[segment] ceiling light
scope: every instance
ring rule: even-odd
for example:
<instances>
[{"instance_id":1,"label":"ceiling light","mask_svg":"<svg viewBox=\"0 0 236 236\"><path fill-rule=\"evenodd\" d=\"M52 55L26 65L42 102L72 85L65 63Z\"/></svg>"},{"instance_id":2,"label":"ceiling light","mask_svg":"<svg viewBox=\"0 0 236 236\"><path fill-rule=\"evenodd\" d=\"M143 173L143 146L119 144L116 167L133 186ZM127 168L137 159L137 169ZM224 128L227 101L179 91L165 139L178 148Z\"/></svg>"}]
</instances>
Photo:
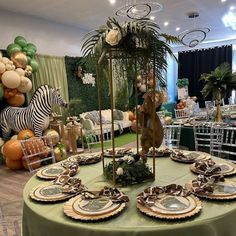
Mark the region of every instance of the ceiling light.
<instances>
[{"instance_id":1,"label":"ceiling light","mask_svg":"<svg viewBox=\"0 0 236 236\"><path fill-rule=\"evenodd\" d=\"M109 0L110 4L114 5L116 2L116 0Z\"/></svg>"},{"instance_id":2,"label":"ceiling light","mask_svg":"<svg viewBox=\"0 0 236 236\"><path fill-rule=\"evenodd\" d=\"M169 24L170 23L166 21L165 23L164 21L164 26L168 26Z\"/></svg>"},{"instance_id":3,"label":"ceiling light","mask_svg":"<svg viewBox=\"0 0 236 236\"><path fill-rule=\"evenodd\" d=\"M228 0L221 0L221 2L226 2Z\"/></svg>"},{"instance_id":4,"label":"ceiling light","mask_svg":"<svg viewBox=\"0 0 236 236\"><path fill-rule=\"evenodd\" d=\"M196 46L204 40L205 40L207 34L210 30L209 28L203 27L196 27L195 22L194 25L193 29L189 29L184 31L178 35L178 37L185 46L194 47ZM199 13L197 12L192 12L187 14L188 18L193 19L199 17Z\"/></svg>"},{"instance_id":5,"label":"ceiling light","mask_svg":"<svg viewBox=\"0 0 236 236\"><path fill-rule=\"evenodd\" d=\"M230 27L234 30L236 30L236 14L231 11L230 11L222 17L222 20L225 26L226 27Z\"/></svg>"},{"instance_id":6,"label":"ceiling light","mask_svg":"<svg viewBox=\"0 0 236 236\"><path fill-rule=\"evenodd\" d=\"M150 16L150 20L154 20L155 18L155 16Z\"/></svg>"},{"instance_id":7,"label":"ceiling light","mask_svg":"<svg viewBox=\"0 0 236 236\"><path fill-rule=\"evenodd\" d=\"M180 29L180 27L176 27L176 31L179 31Z\"/></svg>"},{"instance_id":8,"label":"ceiling light","mask_svg":"<svg viewBox=\"0 0 236 236\"><path fill-rule=\"evenodd\" d=\"M162 5L157 2L157 0L148 0L150 1L144 0L126 0L126 4L120 8L114 13L118 16L120 16L127 17L131 19L142 19L147 17L148 15L156 13L162 10Z\"/></svg>"},{"instance_id":9,"label":"ceiling light","mask_svg":"<svg viewBox=\"0 0 236 236\"><path fill-rule=\"evenodd\" d=\"M235 10L235 6L230 6L229 10L230 8L230 12L231 11Z\"/></svg>"}]
</instances>

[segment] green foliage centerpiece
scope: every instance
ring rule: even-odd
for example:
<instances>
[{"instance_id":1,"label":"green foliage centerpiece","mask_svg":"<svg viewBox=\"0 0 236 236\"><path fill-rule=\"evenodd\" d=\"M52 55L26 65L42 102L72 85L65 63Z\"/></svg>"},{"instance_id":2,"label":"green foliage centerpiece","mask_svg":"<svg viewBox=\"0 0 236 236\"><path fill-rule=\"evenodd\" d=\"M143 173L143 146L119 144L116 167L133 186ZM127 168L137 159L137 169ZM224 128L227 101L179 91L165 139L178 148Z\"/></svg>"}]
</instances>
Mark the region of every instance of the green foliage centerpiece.
<instances>
[{"instance_id":1,"label":"green foliage centerpiece","mask_svg":"<svg viewBox=\"0 0 236 236\"><path fill-rule=\"evenodd\" d=\"M91 32L85 36L82 48L83 54L89 63L96 64L96 82L98 94L98 104L101 109L100 94L99 86L101 78L107 78L109 83L111 102L111 115L112 123L111 127L112 135L112 145L113 161L105 166L103 157L103 167L104 173L108 178L113 180L113 185L117 182L123 185L140 182L147 178L155 177L155 159L153 155L153 174L142 160L136 160L131 162L123 159L116 161L115 156L114 127L113 111L114 107L113 94L113 74L115 70L123 72L126 76L127 80L131 79L134 86L136 106L136 112L138 100L137 92L138 74L143 76L147 83L147 75L152 73L154 80L151 87L146 86L149 90L153 89L153 99L155 99L154 94L157 87L166 87L166 80L163 75L167 68L167 54L174 57L169 43L175 43L180 42L178 38L167 34L161 33L158 25L154 22L148 19L139 19L127 22L120 23L114 18L108 18L106 24ZM103 146L102 123L101 110L100 108L101 143L102 153L102 158L104 153ZM138 132L137 135L137 156L139 156L139 149ZM153 109L153 118L155 114L155 106ZM137 111L135 116L138 118Z\"/></svg>"},{"instance_id":2,"label":"green foliage centerpiece","mask_svg":"<svg viewBox=\"0 0 236 236\"><path fill-rule=\"evenodd\" d=\"M205 73L201 75L200 79L205 81L206 83L204 87L201 92L205 98L208 94L212 94L214 99L215 99L217 108L216 112L215 121L218 122L222 122L221 99L225 97L226 93L231 90L236 88L236 72L232 73L231 66L227 63L223 63L210 73Z\"/></svg>"},{"instance_id":3,"label":"green foliage centerpiece","mask_svg":"<svg viewBox=\"0 0 236 236\"><path fill-rule=\"evenodd\" d=\"M153 177L151 170L148 166L148 165L143 162L138 154L133 154L135 155L128 155L118 159L114 164L116 171L116 183L117 183L123 186L139 183L140 183L144 181ZM106 177L109 181L113 179L113 162L110 162L105 166L104 173Z\"/></svg>"}]
</instances>

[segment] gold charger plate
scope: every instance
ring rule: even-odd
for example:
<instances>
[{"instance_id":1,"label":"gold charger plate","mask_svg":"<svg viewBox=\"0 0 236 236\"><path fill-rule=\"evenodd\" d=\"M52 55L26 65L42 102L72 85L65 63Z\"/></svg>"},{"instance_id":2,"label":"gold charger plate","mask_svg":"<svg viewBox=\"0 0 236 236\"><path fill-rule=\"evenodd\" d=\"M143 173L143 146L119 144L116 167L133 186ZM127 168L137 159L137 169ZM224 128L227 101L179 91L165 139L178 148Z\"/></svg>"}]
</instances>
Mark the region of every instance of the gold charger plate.
<instances>
[{"instance_id":1,"label":"gold charger plate","mask_svg":"<svg viewBox=\"0 0 236 236\"><path fill-rule=\"evenodd\" d=\"M181 151L184 155L186 158L187 159L182 158L179 158L175 156L171 155L171 159L178 162L187 163L193 163L199 160L205 160L210 158L210 154L204 153L205 152L193 151L189 151L181 150Z\"/></svg>"},{"instance_id":2,"label":"gold charger plate","mask_svg":"<svg viewBox=\"0 0 236 236\"><path fill-rule=\"evenodd\" d=\"M95 152L97 153L86 153L78 155L75 155L68 158L67 160L73 162L78 162L80 166L81 165L93 164L101 161L101 153L99 152ZM79 162L78 160L79 158Z\"/></svg>"},{"instance_id":3,"label":"gold charger plate","mask_svg":"<svg viewBox=\"0 0 236 236\"><path fill-rule=\"evenodd\" d=\"M137 208L143 213L149 216L162 219L174 220L183 219L189 217L190 217L196 214L200 211L202 207L202 203L201 202L198 198L193 195L188 196L186 197L178 196L174 196L166 194L164 194L160 199L156 200L155 205L150 207L137 203Z\"/></svg>"},{"instance_id":4,"label":"gold charger plate","mask_svg":"<svg viewBox=\"0 0 236 236\"><path fill-rule=\"evenodd\" d=\"M125 156L126 155L127 155L132 152L131 148L125 152L121 152L126 150L126 148L116 148L115 151L115 158L120 158ZM107 157L112 158L113 156L113 154L109 152L113 150L109 149L108 149L104 151L104 157Z\"/></svg>"},{"instance_id":5,"label":"gold charger plate","mask_svg":"<svg viewBox=\"0 0 236 236\"><path fill-rule=\"evenodd\" d=\"M49 166L45 168L41 169L38 172L37 170L36 176L40 178L48 180L52 180L56 178L58 175L62 174L65 170L66 169L62 166L58 164L50 166ZM79 171L79 167L78 166L77 172Z\"/></svg>"},{"instance_id":6,"label":"gold charger plate","mask_svg":"<svg viewBox=\"0 0 236 236\"><path fill-rule=\"evenodd\" d=\"M58 201L65 200L74 196L76 194L71 194L63 193L63 187L60 185L52 183L48 184L46 184L40 185L34 188L29 194L31 198L37 201L48 202L54 202Z\"/></svg>"},{"instance_id":7,"label":"gold charger plate","mask_svg":"<svg viewBox=\"0 0 236 236\"><path fill-rule=\"evenodd\" d=\"M169 149L170 150L160 149L158 150L156 150L154 154L154 157L167 157L171 156L171 152L173 152ZM149 151L146 155L148 157L153 157L152 151L153 150Z\"/></svg>"},{"instance_id":8,"label":"gold charger plate","mask_svg":"<svg viewBox=\"0 0 236 236\"><path fill-rule=\"evenodd\" d=\"M224 176L227 176L232 175L236 173L236 168L235 164L227 162L221 163L215 163L220 166L222 171L221 170L221 174ZM195 167L195 163L194 163L190 165L190 170L195 173L200 174L205 174L205 172Z\"/></svg>"},{"instance_id":9,"label":"gold charger plate","mask_svg":"<svg viewBox=\"0 0 236 236\"><path fill-rule=\"evenodd\" d=\"M64 211L65 215L74 219L80 220L83 221L96 221L108 218L113 216L119 213L126 207L126 203L113 203L110 198L109 198L102 196L100 198L90 199L82 199L82 195L75 196L77 197L72 198L64 204Z\"/></svg>"},{"instance_id":10,"label":"gold charger plate","mask_svg":"<svg viewBox=\"0 0 236 236\"><path fill-rule=\"evenodd\" d=\"M236 181L224 180L226 181L214 183L214 192L212 193L194 193L194 195L198 196L198 197L210 199L219 200L227 200L236 199ZM186 187L192 189L192 182L186 184Z\"/></svg>"}]
</instances>

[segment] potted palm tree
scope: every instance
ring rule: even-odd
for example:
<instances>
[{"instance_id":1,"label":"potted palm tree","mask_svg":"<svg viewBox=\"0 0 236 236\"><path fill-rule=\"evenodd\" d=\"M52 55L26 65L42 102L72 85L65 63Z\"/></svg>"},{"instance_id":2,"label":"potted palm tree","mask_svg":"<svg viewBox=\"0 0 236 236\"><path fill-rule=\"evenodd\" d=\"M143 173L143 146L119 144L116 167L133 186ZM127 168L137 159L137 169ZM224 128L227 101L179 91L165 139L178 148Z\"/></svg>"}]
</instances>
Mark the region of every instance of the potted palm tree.
<instances>
[{"instance_id":1,"label":"potted palm tree","mask_svg":"<svg viewBox=\"0 0 236 236\"><path fill-rule=\"evenodd\" d=\"M236 72L232 73L231 66L227 63L223 63L210 73L205 73L201 75L200 80L204 80L206 83L204 87L201 92L205 98L207 95L212 94L212 95L215 100L217 108L216 111L215 121L218 122L222 122L222 118L221 103L222 98L225 98L226 92L236 88Z\"/></svg>"}]
</instances>

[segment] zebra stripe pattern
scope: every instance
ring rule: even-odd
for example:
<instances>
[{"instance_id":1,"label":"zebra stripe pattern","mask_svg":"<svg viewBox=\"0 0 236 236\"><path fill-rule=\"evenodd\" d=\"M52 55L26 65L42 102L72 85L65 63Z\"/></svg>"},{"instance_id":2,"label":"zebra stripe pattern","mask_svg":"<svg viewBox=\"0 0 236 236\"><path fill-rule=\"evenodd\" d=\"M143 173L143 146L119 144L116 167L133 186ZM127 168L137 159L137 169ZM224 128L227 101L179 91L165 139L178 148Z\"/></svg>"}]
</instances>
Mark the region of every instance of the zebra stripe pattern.
<instances>
[{"instance_id":1,"label":"zebra stripe pattern","mask_svg":"<svg viewBox=\"0 0 236 236\"><path fill-rule=\"evenodd\" d=\"M21 108L17 107L7 107L1 111L0 116L0 125L3 134L3 138L8 138L12 130L18 132L24 129L30 129L34 132L36 137L42 136L42 133L52 111L52 105L58 105L66 107L68 105L56 89L53 88L48 85L43 85L36 90L32 98L28 107Z\"/></svg>"}]
</instances>

